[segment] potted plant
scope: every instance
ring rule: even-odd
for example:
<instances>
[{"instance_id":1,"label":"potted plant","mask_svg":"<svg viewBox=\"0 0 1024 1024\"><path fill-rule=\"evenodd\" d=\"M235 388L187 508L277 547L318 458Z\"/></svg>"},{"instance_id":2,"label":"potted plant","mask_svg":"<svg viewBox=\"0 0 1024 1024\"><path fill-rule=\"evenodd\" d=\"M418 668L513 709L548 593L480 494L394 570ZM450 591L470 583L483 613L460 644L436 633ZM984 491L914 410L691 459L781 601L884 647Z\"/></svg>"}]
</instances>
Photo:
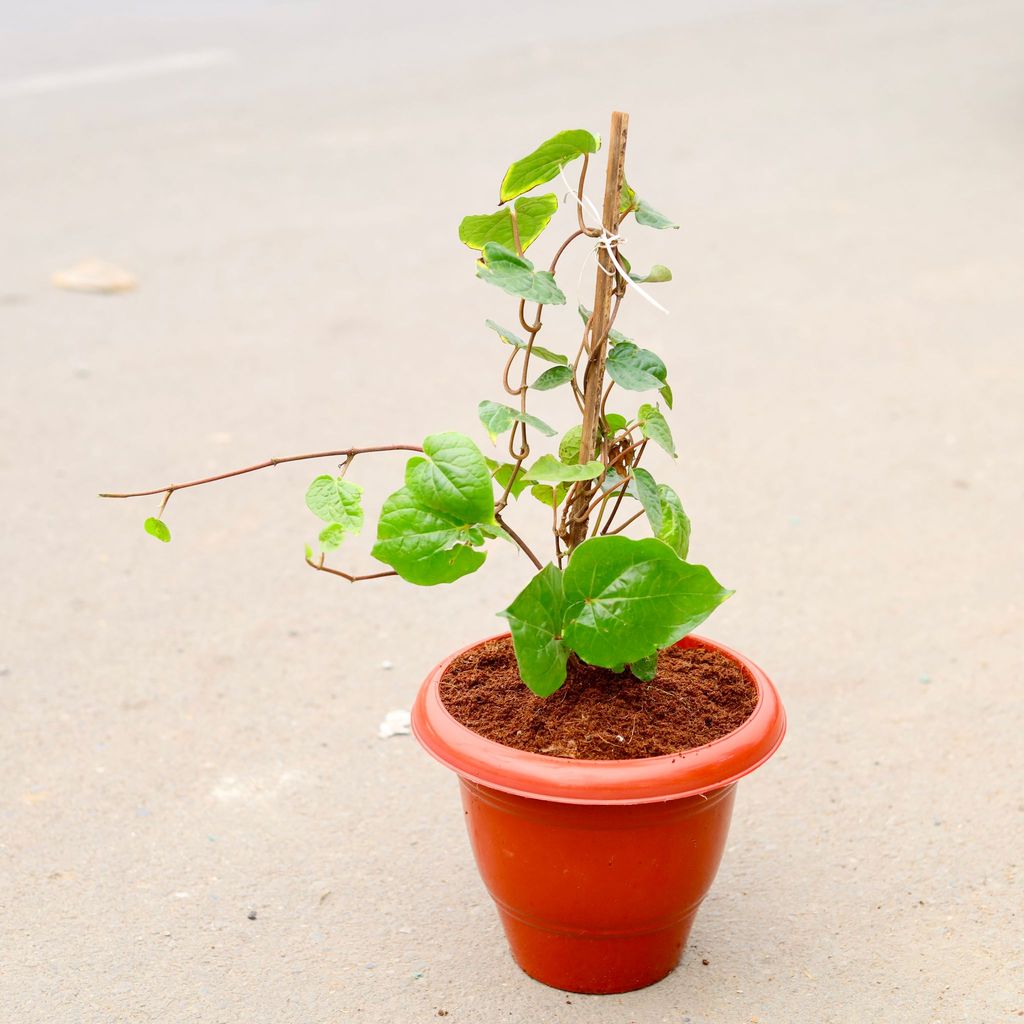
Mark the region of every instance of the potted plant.
<instances>
[{"instance_id":1,"label":"potted plant","mask_svg":"<svg viewBox=\"0 0 1024 1024\"><path fill-rule=\"evenodd\" d=\"M596 993L621 992L654 983L677 965L698 906L711 884L723 850L737 781L772 756L785 731L784 712L771 682L751 660L690 632L730 595L705 566L687 562L691 526L676 492L640 465L650 444L677 455L665 413L674 402L663 360L622 333L617 315L630 293L657 304L646 287L672 277L664 266L638 274L626 258L620 226L627 217L654 230L676 227L631 186L624 173L628 116L613 114L601 210L585 194L588 167L601 142L587 130L561 131L509 167L501 183L497 211L463 218L459 239L477 253L476 276L518 301L514 329L486 321L496 343L505 345L501 383L509 401L483 400L478 414L493 444L501 438L509 457L491 458L461 432L433 433L421 443L352 447L280 458L186 483L105 497L162 496L158 513L144 522L147 533L169 542L163 511L174 492L295 460L341 458L338 472L315 477L305 502L321 522L318 551L305 548L311 568L355 582L397 577L420 586L450 584L484 565L488 544L512 543L532 576L501 612L511 632L472 644L441 661L422 685L412 711L413 731L427 751L458 774L472 846L518 962L532 977L562 989ZM356 459L380 452L409 452L403 484L382 503L372 554L384 568L358 574L327 564L327 558L365 524L361 489L349 476ZM542 315L568 301L555 276L562 255L574 242L595 249L597 266L593 304L562 317L559 338L575 325L575 352L541 347ZM557 193L536 191L558 179L571 201L573 227L542 270L527 255L560 207ZM524 498L547 508L552 554L543 560L508 521L510 509ZM529 410L533 393L560 388L575 422L557 431ZM637 539L622 531L642 518L652 536ZM571 185L565 171L578 163L579 175Z\"/></svg>"}]
</instances>

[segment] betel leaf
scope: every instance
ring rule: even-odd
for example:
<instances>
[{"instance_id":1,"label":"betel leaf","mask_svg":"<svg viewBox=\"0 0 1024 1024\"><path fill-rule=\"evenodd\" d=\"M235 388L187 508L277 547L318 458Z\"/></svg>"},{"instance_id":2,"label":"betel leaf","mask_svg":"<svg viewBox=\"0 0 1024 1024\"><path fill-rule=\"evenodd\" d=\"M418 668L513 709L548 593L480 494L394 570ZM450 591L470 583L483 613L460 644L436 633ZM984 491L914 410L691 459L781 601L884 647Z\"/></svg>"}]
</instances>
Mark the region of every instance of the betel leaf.
<instances>
[{"instance_id":1,"label":"betel leaf","mask_svg":"<svg viewBox=\"0 0 1024 1024\"><path fill-rule=\"evenodd\" d=\"M567 383L573 378L573 371L569 366L556 365L543 372L533 383L529 385L532 389L542 391L554 389Z\"/></svg>"},{"instance_id":2,"label":"betel leaf","mask_svg":"<svg viewBox=\"0 0 1024 1024\"><path fill-rule=\"evenodd\" d=\"M640 467L635 467L633 471L633 480L630 486L630 493L637 498L645 511L653 533L658 537L663 524L662 501L658 486L650 472Z\"/></svg>"},{"instance_id":3,"label":"betel leaf","mask_svg":"<svg viewBox=\"0 0 1024 1024\"><path fill-rule=\"evenodd\" d=\"M517 348L527 348L527 343L510 331L491 320L486 320L486 325L497 333L501 340ZM551 363L567 366L569 362L567 357L534 344L531 349L531 357L537 357Z\"/></svg>"},{"instance_id":4,"label":"betel leaf","mask_svg":"<svg viewBox=\"0 0 1024 1024\"><path fill-rule=\"evenodd\" d=\"M595 479L604 472L604 466L602 462L595 460L582 465L578 464L567 464L551 455L542 455L527 472L527 477L531 482L540 483L560 483Z\"/></svg>"},{"instance_id":5,"label":"betel leaf","mask_svg":"<svg viewBox=\"0 0 1024 1024\"><path fill-rule=\"evenodd\" d=\"M423 442L424 455L411 458L407 463L405 477L406 489L424 506L466 524L489 523L494 522L494 501L489 469L481 452L469 437L454 431L427 436Z\"/></svg>"},{"instance_id":6,"label":"betel leaf","mask_svg":"<svg viewBox=\"0 0 1024 1024\"><path fill-rule=\"evenodd\" d=\"M600 145L599 138L584 130L568 130L560 132L543 143L533 152L510 165L500 187L499 202L504 203L557 176L561 168L586 153L596 153Z\"/></svg>"},{"instance_id":7,"label":"betel leaf","mask_svg":"<svg viewBox=\"0 0 1024 1024\"><path fill-rule=\"evenodd\" d=\"M645 681L650 681L654 679L657 673L658 659L658 653L656 652L646 658L635 661L629 665L631 673L638 679Z\"/></svg>"},{"instance_id":8,"label":"betel leaf","mask_svg":"<svg viewBox=\"0 0 1024 1024\"><path fill-rule=\"evenodd\" d=\"M666 544L656 539L634 540L620 536L602 536L585 541L573 552L563 576L565 607L564 641L586 662L606 668L636 662L679 640L709 615L731 592L723 588L705 567L684 562Z\"/></svg>"},{"instance_id":9,"label":"betel leaf","mask_svg":"<svg viewBox=\"0 0 1024 1024\"><path fill-rule=\"evenodd\" d=\"M659 390L666 384L667 370L663 362L655 353L638 347L630 341L615 345L608 354L606 370L610 378L622 388L634 391Z\"/></svg>"},{"instance_id":10,"label":"betel leaf","mask_svg":"<svg viewBox=\"0 0 1024 1024\"><path fill-rule=\"evenodd\" d=\"M676 451L670 428L663 415L657 407L645 404L640 407L637 415L643 436L651 439L673 457L676 457Z\"/></svg>"},{"instance_id":11,"label":"betel leaf","mask_svg":"<svg viewBox=\"0 0 1024 1024\"><path fill-rule=\"evenodd\" d=\"M537 696L547 696L559 689L566 677L566 664L569 652L562 639L564 600L561 571L549 563L525 587L508 608L497 614L508 620L521 679Z\"/></svg>"},{"instance_id":12,"label":"betel leaf","mask_svg":"<svg viewBox=\"0 0 1024 1024\"><path fill-rule=\"evenodd\" d=\"M654 264L651 269L647 274L641 275L629 272L630 279L637 283L660 283L667 282L672 280L672 271L667 267L660 264Z\"/></svg>"},{"instance_id":13,"label":"betel leaf","mask_svg":"<svg viewBox=\"0 0 1024 1024\"><path fill-rule=\"evenodd\" d=\"M325 527L320 533L318 538L321 548L325 551L333 551L340 547L345 535L345 528L341 523L334 522Z\"/></svg>"},{"instance_id":14,"label":"betel leaf","mask_svg":"<svg viewBox=\"0 0 1024 1024\"><path fill-rule=\"evenodd\" d=\"M494 242L487 242L483 247L483 256L477 263L477 277L500 288L508 293L541 304L556 305L565 304L565 296L557 285L553 275L547 271L536 271L532 262L509 249Z\"/></svg>"},{"instance_id":15,"label":"betel leaf","mask_svg":"<svg viewBox=\"0 0 1024 1024\"><path fill-rule=\"evenodd\" d=\"M536 499L549 507L554 508L558 507L562 503L568 492L568 486L562 482L556 485L544 484L537 484L531 487L530 494Z\"/></svg>"},{"instance_id":16,"label":"betel leaf","mask_svg":"<svg viewBox=\"0 0 1024 1024\"><path fill-rule=\"evenodd\" d=\"M536 417L522 412L514 408L491 401L486 400L479 403L478 410L479 417L493 442L500 435L511 428L514 422L522 422L536 429L545 436L550 437L555 436L557 431Z\"/></svg>"},{"instance_id":17,"label":"betel leaf","mask_svg":"<svg viewBox=\"0 0 1024 1024\"><path fill-rule=\"evenodd\" d=\"M575 425L565 432L560 442L558 450L558 457L564 464L576 464L579 460L582 437L582 425Z\"/></svg>"},{"instance_id":18,"label":"betel leaf","mask_svg":"<svg viewBox=\"0 0 1024 1024\"><path fill-rule=\"evenodd\" d=\"M634 210L634 216L638 224L662 230L667 229L678 229L679 225L673 222L655 209L643 199L637 199Z\"/></svg>"},{"instance_id":19,"label":"betel leaf","mask_svg":"<svg viewBox=\"0 0 1024 1024\"><path fill-rule=\"evenodd\" d=\"M146 533L165 543L169 543L171 539L171 535L168 527L163 521L155 517L148 517L144 523L144 529Z\"/></svg>"},{"instance_id":20,"label":"betel leaf","mask_svg":"<svg viewBox=\"0 0 1024 1024\"><path fill-rule=\"evenodd\" d=\"M613 328L609 332L608 336L610 344L614 345L631 340L619 330ZM581 304L578 307L579 314L585 325L589 323L592 312Z\"/></svg>"},{"instance_id":21,"label":"betel leaf","mask_svg":"<svg viewBox=\"0 0 1024 1024\"><path fill-rule=\"evenodd\" d=\"M607 429L608 435L612 436L616 433L625 429L628 424L626 417L620 414L614 413L607 413L604 418L604 423Z\"/></svg>"},{"instance_id":22,"label":"betel leaf","mask_svg":"<svg viewBox=\"0 0 1024 1024\"><path fill-rule=\"evenodd\" d=\"M377 541L371 552L374 557L395 569L402 578L411 583L426 586L449 583L478 569L485 559L485 553L470 546L470 526L427 506L406 487L402 487L387 498L383 506L378 524Z\"/></svg>"},{"instance_id":23,"label":"betel leaf","mask_svg":"<svg viewBox=\"0 0 1024 1024\"><path fill-rule=\"evenodd\" d=\"M343 532L358 534L363 526L364 514L361 505L362 489L357 485L347 482L343 478L326 475L321 475L314 479L308 488L305 498L307 507L319 518L328 523L338 524Z\"/></svg>"},{"instance_id":24,"label":"betel leaf","mask_svg":"<svg viewBox=\"0 0 1024 1024\"><path fill-rule=\"evenodd\" d=\"M675 491L665 484L657 486L661 505L661 524L655 531L656 536L671 547L681 559L687 557L691 532L691 523L683 508L681 501Z\"/></svg>"},{"instance_id":25,"label":"betel leaf","mask_svg":"<svg viewBox=\"0 0 1024 1024\"><path fill-rule=\"evenodd\" d=\"M506 207L490 214L464 216L459 228L459 239L471 249L482 250L486 242L495 242L511 250L515 250L515 238L510 207ZM519 198L514 205L521 249L525 251L541 234L558 208L558 199L554 193L541 196Z\"/></svg>"},{"instance_id":26,"label":"betel leaf","mask_svg":"<svg viewBox=\"0 0 1024 1024\"><path fill-rule=\"evenodd\" d=\"M663 387L659 389L659 393L662 397L669 409L673 409L673 393L671 387L666 383Z\"/></svg>"},{"instance_id":27,"label":"betel leaf","mask_svg":"<svg viewBox=\"0 0 1024 1024\"><path fill-rule=\"evenodd\" d=\"M525 479L525 475L523 471L516 472L516 466L511 463L500 464L493 460L487 459L487 464L492 473L492 478L504 492L511 479L512 483L509 492L516 500L525 488L529 485L529 481Z\"/></svg>"}]
</instances>

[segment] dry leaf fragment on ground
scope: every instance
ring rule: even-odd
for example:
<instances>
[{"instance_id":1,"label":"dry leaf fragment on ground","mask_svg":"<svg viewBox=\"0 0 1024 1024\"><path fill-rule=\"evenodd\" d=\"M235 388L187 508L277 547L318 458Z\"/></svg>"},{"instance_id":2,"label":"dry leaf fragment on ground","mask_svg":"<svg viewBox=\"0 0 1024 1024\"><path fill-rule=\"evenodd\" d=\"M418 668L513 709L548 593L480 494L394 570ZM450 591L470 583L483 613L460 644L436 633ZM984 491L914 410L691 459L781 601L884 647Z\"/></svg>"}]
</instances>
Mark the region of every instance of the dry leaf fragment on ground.
<instances>
[{"instance_id":1,"label":"dry leaf fragment on ground","mask_svg":"<svg viewBox=\"0 0 1024 1024\"><path fill-rule=\"evenodd\" d=\"M137 288L137 280L131 273L113 264L99 260L91 259L77 264L72 268L54 273L51 280L54 285L63 289L81 292L107 294L129 291Z\"/></svg>"}]
</instances>

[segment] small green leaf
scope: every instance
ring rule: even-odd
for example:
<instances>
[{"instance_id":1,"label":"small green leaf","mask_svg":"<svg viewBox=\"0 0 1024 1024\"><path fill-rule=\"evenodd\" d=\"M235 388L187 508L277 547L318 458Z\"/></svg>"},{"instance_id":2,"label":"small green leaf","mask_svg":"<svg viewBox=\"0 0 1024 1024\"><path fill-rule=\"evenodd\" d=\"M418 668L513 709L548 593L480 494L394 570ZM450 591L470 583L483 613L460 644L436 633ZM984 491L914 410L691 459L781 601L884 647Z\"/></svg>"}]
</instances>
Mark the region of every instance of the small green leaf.
<instances>
[{"instance_id":1,"label":"small green leaf","mask_svg":"<svg viewBox=\"0 0 1024 1024\"><path fill-rule=\"evenodd\" d=\"M559 444L558 457L562 462L570 465L579 463L582 435L582 425L577 425L570 428L563 436Z\"/></svg>"},{"instance_id":2,"label":"small green leaf","mask_svg":"<svg viewBox=\"0 0 1024 1024\"><path fill-rule=\"evenodd\" d=\"M662 283L672 280L672 272L667 266L656 264L644 275L640 275L629 272L630 279L638 283Z\"/></svg>"},{"instance_id":3,"label":"small green leaf","mask_svg":"<svg viewBox=\"0 0 1024 1024\"><path fill-rule=\"evenodd\" d=\"M558 507L562 502L568 492L568 485L560 483L555 486L544 484L539 484L532 486L530 492L533 497L549 507Z\"/></svg>"},{"instance_id":4,"label":"small green leaf","mask_svg":"<svg viewBox=\"0 0 1024 1024\"><path fill-rule=\"evenodd\" d=\"M557 431L539 419L514 408L491 401L486 400L479 403L478 414L492 442L499 436L511 428L514 422L522 422L536 429L545 436L550 437L555 436Z\"/></svg>"},{"instance_id":5,"label":"small green leaf","mask_svg":"<svg viewBox=\"0 0 1024 1024\"><path fill-rule=\"evenodd\" d=\"M656 536L671 547L679 557L684 559L687 557L691 532L691 523L676 492L668 485L658 485L658 492L661 504L661 524L655 531Z\"/></svg>"},{"instance_id":6,"label":"small green leaf","mask_svg":"<svg viewBox=\"0 0 1024 1024\"><path fill-rule=\"evenodd\" d=\"M498 614L508 620L521 679L538 696L547 696L556 691L565 681L568 650L562 640L562 626L564 603L561 571L549 563L525 587L508 608Z\"/></svg>"},{"instance_id":7,"label":"small green leaf","mask_svg":"<svg viewBox=\"0 0 1024 1024\"><path fill-rule=\"evenodd\" d=\"M425 505L406 486L388 496L383 506L378 524L377 541L372 550L373 556L396 570L403 579L414 584L427 586L452 582L478 569L485 559L485 553L471 546L470 526Z\"/></svg>"},{"instance_id":8,"label":"small green leaf","mask_svg":"<svg viewBox=\"0 0 1024 1024\"><path fill-rule=\"evenodd\" d=\"M663 387L659 389L659 393L670 410L673 408L673 395L671 387L666 383Z\"/></svg>"},{"instance_id":9,"label":"small green leaf","mask_svg":"<svg viewBox=\"0 0 1024 1024\"><path fill-rule=\"evenodd\" d=\"M609 343L613 346L623 342L627 342L631 340L619 330L613 328L609 332ZM578 307L579 314L585 325L589 322L591 315L591 311L581 304Z\"/></svg>"},{"instance_id":10,"label":"small green leaf","mask_svg":"<svg viewBox=\"0 0 1024 1024\"><path fill-rule=\"evenodd\" d=\"M637 223L657 229L678 229L679 225L671 221L652 207L644 199L639 199L636 204L634 214Z\"/></svg>"},{"instance_id":11,"label":"small green leaf","mask_svg":"<svg viewBox=\"0 0 1024 1024\"><path fill-rule=\"evenodd\" d=\"M640 659L630 664L629 668L632 674L638 679L645 681L650 681L654 679L657 673L658 661L658 653L656 652L646 658Z\"/></svg>"},{"instance_id":12,"label":"small green leaf","mask_svg":"<svg viewBox=\"0 0 1024 1024\"><path fill-rule=\"evenodd\" d=\"M512 463L500 464L493 460L487 459L487 464L492 473L492 477L503 491L508 485L510 480L513 481L509 492L516 500L529 484L523 471L518 472L512 480L517 467Z\"/></svg>"},{"instance_id":13,"label":"small green leaf","mask_svg":"<svg viewBox=\"0 0 1024 1024\"><path fill-rule=\"evenodd\" d=\"M643 436L651 439L673 457L676 457L676 451L670 428L663 415L657 407L647 404L643 404L638 411L638 420Z\"/></svg>"},{"instance_id":14,"label":"small green leaf","mask_svg":"<svg viewBox=\"0 0 1024 1024\"><path fill-rule=\"evenodd\" d=\"M494 213L464 217L459 228L459 238L467 247L481 251L487 242L495 242L510 250L514 250L515 242L510 207L504 207ZM558 208L558 200L555 194L517 199L514 205L521 246L524 252L541 234Z\"/></svg>"},{"instance_id":15,"label":"small green leaf","mask_svg":"<svg viewBox=\"0 0 1024 1024\"><path fill-rule=\"evenodd\" d=\"M540 145L536 150L510 165L501 184L499 202L504 203L557 176L561 168L585 153L596 153L600 145L600 139L585 130L570 130L560 132Z\"/></svg>"},{"instance_id":16,"label":"small green leaf","mask_svg":"<svg viewBox=\"0 0 1024 1024\"><path fill-rule=\"evenodd\" d=\"M608 436L613 436L618 432L624 430L628 424L626 417L616 413L608 413L604 418L608 433Z\"/></svg>"},{"instance_id":17,"label":"small green leaf","mask_svg":"<svg viewBox=\"0 0 1024 1024\"><path fill-rule=\"evenodd\" d=\"M551 363L567 366L569 362L567 357L534 344L531 349L531 357L536 357ZM486 320L486 325L496 332L504 342L518 348L527 348L527 343L511 332L490 320Z\"/></svg>"},{"instance_id":18,"label":"small green leaf","mask_svg":"<svg viewBox=\"0 0 1024 1024\"><path fill-rule=\"evenodd\" d=\"M562 579L566 606L564 616L564 640L567 645L589 664L605 667L636 663L684 637L732 593L721 586L705 567L684 562L666 544L656 539L633 540L620 536L606 536L589 539L574 550Z\"/></svg>"},{"instance_id":19,"label":"small green leaf","mask_svg":"<svg viewBox=\"0 0 1024 1024\"><path fill-rule=\"evenodd\" d=\"M339 523L332 523L321 531L318 538L321 548L325 551L332 551L340 547L345 535L345 528Z\"/></svg>"},{"instance_id":20,"label":"small green leaf","mask_svg":"<svg viewBox=\"0 0 1024 1024\"><path fill-rule=\"evenodd\" d=\"M666 384L667 370L662 360L651 351L639 348L631 342L623 342L612 348L607 357L606 370L610 378L622 388L634 391L659 390Z\"/></svg>"},{"instance_id":21,"label":"small green leaf","mask_svg":"<svg viewBox=\"0 0 1024 1024\"><path fill-rule=\"evenodd\" d=\"M460 433L448 432L428 436L423 443L424 455L411 458L406 464L405 487L426 507L467 524L489 523L494 521L494 499L489 470L482 454L470 438Z\"/></svg>"},{"instance_id":22,"label":"small green leaf","mask_svg":"<svg viewBox=\"0 0 1024 1024\"><path fill-rule=\"evenodd\" d=\"M169 543L171 539L171 535L168 526L161 520L154 517L148 517L144 523L144 529L146 533L165 543Z\"/></svg>"},{"instance_id":23,"label":"small green leaf","mask_svg":"<svg viewBox=\"0 0 1024 1024\"><path fill-rule=\"evenodd\" d=\"M637 199L635 191L628 184L624 179L620 195L620 214L625 215L632 209Z\"/></svg>"},{"instance_id":24,"label":"small green leaf","mask_svg":"<svg viewBox=\"0 0 1024 1024\"><path fill-rule=\"evenodd\" d=\"M305 555L306 561L312 561L313 555L312 549L310 545L306 544L304 548Z\"/></svg>"},{"instance_id":25,"label":"small green leaf","mask_svg":"<svg viewBox=\"0 0 1024 1024\"><path fill-rule=\"evenodd\" d=\"M655 480L647 470L637 466L633 471L633 481L631 485L632 490L644 509L654 535L658 536L663 524L662 499Z\"/></svg>"},{"instance_id":26,"label":"small green leaf","mask_svg":"<svg viewBox=\"0 0 1024 1024\"><path fill-rule=\"evenodd\" d=\"M573 373L570 367L566 366L556 365L543 372L530 386L534 390L542 391L554 389L569 382L573 377Z\"/></svg>"},{"instance_id":27,"label":"small green leaf","mask_svg":"<svg viewBox=\"0 0 1024 1024\"><path fill-rule=\"evenodd\" d=\"M602 462L595 460L582 465L577 464L573 465L565 463L551 455L542 455L527 472L527 477L530 481L540 483L556 483L587 480L595 479L604 472L604 466Z\"/></svg>"},{"instance_id":28,"label":"small green leaf","mask_svg":"<svg viewBox=\"0 0 1024 1024\"><path fill-rule=\"evenodd\" d=\"M361 505L362 489L357 485L347 482L343 478L326 475L321 475L314 479L308 488L305 499L308 508L319 518L326 522L339 524L343 532L358 534L363 526L364 514Z\"/></svg>"},{"instance_id":29,"label":"small green leaf","mask_svg":"<svg viewBox=\"0 0 1024 1024\"><path fill-rule=\"evenodd\" d=\"M488 242L483 246L483 258L477 261L477 277L509 293L540 304L556 305L565 304L565 296L557 285L553 275L547 271L536 271L532 262L509 249L494 242Z\"/></svg>"}]
</instances>

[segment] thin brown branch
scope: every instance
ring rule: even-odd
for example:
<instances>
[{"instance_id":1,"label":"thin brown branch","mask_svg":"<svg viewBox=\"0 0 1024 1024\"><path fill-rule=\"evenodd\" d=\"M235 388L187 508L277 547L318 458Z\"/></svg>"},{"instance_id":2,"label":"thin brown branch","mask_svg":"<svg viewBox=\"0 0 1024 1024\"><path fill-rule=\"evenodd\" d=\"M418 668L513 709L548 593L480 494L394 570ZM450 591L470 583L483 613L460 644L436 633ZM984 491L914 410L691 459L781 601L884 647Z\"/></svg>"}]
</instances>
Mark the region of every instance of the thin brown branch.
<instances>
[{"instance_id":1,"label":"thin brown branch","mask_svg":"<svg viewBox=\"0 0 1024 1024\"><path fill-rule=\"evenodd\" d=\"M527 556L538 570L544 567L537 557L529 547L522 539L503 519L500 513L496 511L495 515L495 519L498 524Z\"/></svg>"},{"instance_id":2,"label":"thin brown branch","mask_svg":"<svg viewBox=\"0 0 1024 1024\"><path fill-rule=\"evenodd\" d=\"M324 566L324 556L322 552L318 562L313 561L310 557L306 557L307 564L315 570L337 576L353 583L375 579L397 576L398 574L394 569L371 574L357 575L350 574L340 570Z\"/></svg>"},{"instance_id":3,"label":"thin brown branch","mask_svg":"<svg viewBox=\"0 0 1024 1024\"><path fill-rule=\"evenodd\" d=\"M102 493L98 496L105 498L128 498L148 496L165 493L169 496L176 491L227 479L292 462L342 456L350 458L356 455L379 452L404 451L423 452L422 446L398 444L336 450L274 458L244 468L183 483L169 485L139 492L111 493Z\"/></svg>"},{"instance_id":4,"label":"thin brown branch","mask_svg":"<svg viewBox=\"0 0 1024 1024\"><path fill-rule=\"evenodd\" d=\"M645 510L641 509L619 526L616 529L608 531L606 535L615 535L620 533L635 521L645 514Z\"/></svg>"}]
</instances>

